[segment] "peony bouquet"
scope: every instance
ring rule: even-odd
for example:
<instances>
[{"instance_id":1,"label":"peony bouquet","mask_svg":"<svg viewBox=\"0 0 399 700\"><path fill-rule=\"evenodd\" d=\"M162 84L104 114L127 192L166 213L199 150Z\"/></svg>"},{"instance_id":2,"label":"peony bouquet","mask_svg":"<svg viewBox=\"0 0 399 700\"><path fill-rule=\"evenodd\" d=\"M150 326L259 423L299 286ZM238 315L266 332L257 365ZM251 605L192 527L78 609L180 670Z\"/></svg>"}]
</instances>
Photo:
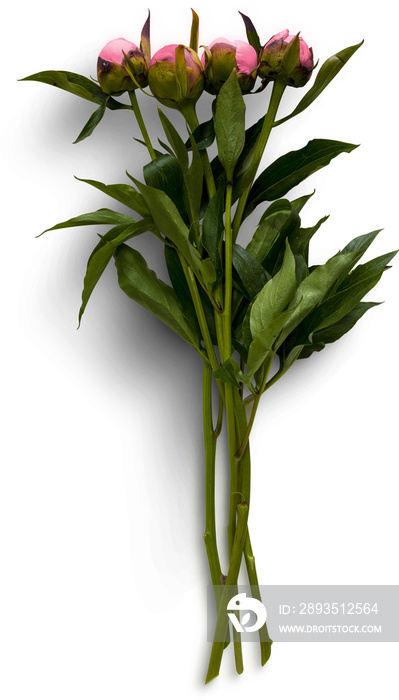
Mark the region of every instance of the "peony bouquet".
<instances>
[{"instance_id":1,"label":"peony bouquet","mask_svg":"<svg viewBox=\"0 0 399 700\"><path fill-rule=\"evenodd\" d=\"M200 48L198 44L199 19L194 11L189 46L170 44L151 55L150 36L150 15L144 25L139 46L123 38L112 40L99 52L96 81L67 71L46 71L24 78L57 86L97 106L75 141L88 138L108 110L132 109L149 155L141 180L127 172L128 182L108 184L92 180L84 181L130 209L129 215L107 207L69 219L46 230L85 225L106 226L87 263L79 322L98 280L111 260L115 263L119 284L124 293L154 314L194 349L203 366L203 415L205 494L205 544L214 591L217 620L206 679L207 683L218 675L223 654L229 645L233 648L237 673L243 672L242 645L239 610L227 615L242 565L246 569L252 597L262 603L249 529L250 479L250 435L261 397L299 360L304 360L346 334L375 303L362 300L385 272L395 252L358 264L379 231L358 236L324 263L309 264L309 245L326 217L309 227L301 226L301 212L312 194L289 200L288 192L341 153L350 153L357 145L319 138L270 162L264 154L271 133L278 135L278 126L309 108L362 44L353 45L328 58L316 71L312 51L303 38L284 29L263 44L251 20L242 14L248 41L219 38ZM215 474L216 446L224 420L227 427L229 458L229 508L218 520L227 523L228 561L223 563L219 557L215 505ZM161 281L133 245L138 235L153 235L163 247L170 282ZM156 98L162 135L154 145L140 111L138 98ZM291 113L280 112L285 90L305 87L316 72L314 80ZM267 106L264 116L254 123L246 117L246 109L257 92ZM214 96L208 120L199 124L195 107L204 90ZM262 666L269 660L272 644L265 621L258 631ZM259 219L247 246L240 237L242 223L257 209ZM167 115L167 108L181 113L181 129L177 129ZM219 409L213 414L212 388L218 392ZM210 158L209 151L216 144L217 154ZM265 156L266 168L258 172Z\"/></svg>"}]
</instances>

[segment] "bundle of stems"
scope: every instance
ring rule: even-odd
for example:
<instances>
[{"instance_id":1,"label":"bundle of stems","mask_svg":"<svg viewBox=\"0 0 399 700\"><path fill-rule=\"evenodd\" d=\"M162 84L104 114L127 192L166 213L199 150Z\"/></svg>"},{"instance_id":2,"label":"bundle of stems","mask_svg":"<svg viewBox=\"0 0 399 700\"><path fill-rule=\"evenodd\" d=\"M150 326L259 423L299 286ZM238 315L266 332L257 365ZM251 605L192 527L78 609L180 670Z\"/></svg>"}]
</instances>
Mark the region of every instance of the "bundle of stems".
<instances>
[{"instance_id":1,"label":"bundle of stems","mask_svg":"<svg viewBox=\"0 0 399 700\"><path fill-rule=\"evenodd\" d=\"M214 89L215 96L209 121L199 124L195 108L205 80L212 78L212 51L207 48L204 71L198 56L198 18L194 12L190 46L165 47L162 60L150 60L149 19L143 28L141 45L121 60L116 76L129 83L130 104L120 102L92 81L77 74L59 71L46 71L25 78L55 85L99 105L77 139L87 138L108 110L130 109L134 114L151 161L144 167L144 183L128 173L132 184L106 184L93 180L83 180L139 214L140 219L105 208L69 219L47 230L71 226L112 224L112 228L100 238L87 263L79 320L97 283L109 262L114 258L120 287L128 296L148 309L193 347L203 363L203 418L205 457L205 543L218 618L205 682L218 676L223 654L232 641L237 673L243 672L242 642L238 624L229 629L228 606L244 563L253 599L262 600L249 531L251 466L249 441L261 397L300 359L305 359L348 332L374 303L361 301L384 273L395 251L357 265L379 231L359 236L323 264L309 265L309 243L327 216L311 227L302 227L300 213L311 195L303 195L291 201L285 197L289 191L341 153L354 151L356 145L318 138L270 163L264 152L274 129L308 108L361 45L352 46L330 57L320 68L312 86L289 115L279 116L284 91L291 85L299 87L309 80L313 67L311 49L304 64L299 36L286 38L288 30L262 48L252 22L243 15L255 62L251 86L262 65L268 73L260 88L272 87L265 115L254 124L246 125L246 103L242 94L248 92L237 63ZM227 427L229 462L229 491L227 524L228 564L222 567L218 549L217 522L215 507L216 447L224 419ZM162 151L154 146L142 116L136 94L146 69L151 90L162 104L178 109L184 118L184 138L162 110L158 114L167 142L159 140ZM170 285L159 279L136 248L126 243L148 231L163 244ZM246 248L238 242L244 220L263 202L269 202ZM260 655L262 666L269 660L272 643L265 623L259 630ZM213 415L213 386L217 386L220 408ZM210 160L208 150L216 140L217 155ZM269 67L275 50L277 72ZM264 158L269 162L265 170L258 172ZM110 80L110 63L104 76Z\"/></svg>"}]
</instances>

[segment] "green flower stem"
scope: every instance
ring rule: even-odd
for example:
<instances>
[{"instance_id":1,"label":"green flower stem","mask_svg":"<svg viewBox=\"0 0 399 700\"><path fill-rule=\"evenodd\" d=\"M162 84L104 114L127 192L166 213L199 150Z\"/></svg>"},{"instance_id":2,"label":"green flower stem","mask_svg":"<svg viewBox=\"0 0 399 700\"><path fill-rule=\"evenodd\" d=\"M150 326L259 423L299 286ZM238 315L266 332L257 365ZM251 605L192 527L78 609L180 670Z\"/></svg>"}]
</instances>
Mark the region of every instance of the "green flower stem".
<instances>
[{"instance_id":1,"label":"green flower stem","mask_svg":"<svg viewBox=\"0 0 399 700\"><path fill-rule=\"evenodd\" d=\"M249 193L258 169L273 126L279 105L286 86L285 82L275 81L273 87L268 110L265 116L261 132L258 139L253 155L249 170L252 179L239 199L234 219L233 228L233 240L236 240L241 223Z\"/></svg>"},{"instance_id":2,"label":"green flower stem","mask_svg":"<svg viewBox=\"0 0 399 700\"><path fill-rule=\"evenodd\" d=\"M219 348L222 362L228 360L231 355L232 297L233 280L232 275L233 268L232 261L232 230L231 213L233 185L228 182L226 186L225 217L225 279L223 312L221 316L221 336L222 340ZM234 397L235 390L231 385L225 384L225 400L228 435L230 473L230 488L228 534L229 555L231 558L236 528L236 517L238 504L242 497L239 491L238 463L235 457L235 453L239 444L237 439ZM242 649L240 635L237 630L233 629L234 650L236 669L238 673L243 673Z\"/></svg>"},{"instance_id":3,"label":"green flower stem","mask_svg":"<svg viewBox=\"0 0 399 700\"><path fill-rule=\"evenodd\" d=\"M238 463L234 455L237 448L237 439L235 422L234 401L234 389L231 385L226 383L225 388L225 401L227 422L229 455L230 475L229 517L227 530L228 532L228 544L230 563L232 558L235 538L236 534L236 521L238 504L242 500L239 491ZM239 632L234 627L233 631L234 651L236 669L239 674L243 672L242 650ZM240 567L238 565L238 572Z\"/></svg>"},{"instance_id":4,"label":"green flower stem","mask_svg":"<svg viewBox=\"0 0 399 700\"><path fill-rule=\"evenodd\" d=\"M250 455L249 442L247 442L241 458L238 465L238 476L239 490L242 494L242 498L249 504L250 496ZM262 602L260 592L255 562L250 540L249 529L247 529L247 538L244 549L244 555L248 578L250 584L252 596L256 598ZM237 431L240 441L243 441L247 431L247 422L245 409L238 391L234 394L235 402L235 413L236 417ZM268 634L267 627L263 626L259 631L259 635L261 658L261 664L264 665L270 657L271 649L271 641Z\"/></svg>"},{"instance_id":5,"label":"green flower stem","mask_svg":"<svg viewBox=\"0 0 399 700\"><path fill-rule=\"evenodd\" d=\"M252 597L262 602L260 592L256 568L255 565L255 557L254 557L250 540L249 532L248 531L244 549L244 555ZM261 658L261 665L264 666L270 657L272 641L269 636L266 623L265 623L259 631L259 635Z\"/></svg>"},{"instance_id":6,"label":"green flower stem","mask_svg":"<svg viewBox=\"0 0 399 700\"><path fill-rule=\"evenodd\" d=\"M209 198L210 200L216 191L215 183L211 166L206 149L202 149L199 151L201 159ZM189 103L183 108L182 113L192 133L200 125L196 114L195 107L192 103Z\"/></svg>"},{"instance_id":7,"label":"green flower stem","mask_svg":"<svg viewBox=\"0 0 399 700\"><path fill-rule=\"evenodd\" d=\"M232 300L233 278L232 251L232 231L231 212L233 187L231 183L227 183L226 187L225 218L225 278L224 305L222 317L223 331L223 353L221 358L223 362L227 361L231 355Z\"/></svg>"},{"instance_id":8,"label":"green flower stem","mask_svg":"<svg viewBox=\"0 0 399 700\"><path fill-rule=\"evenodd\" d=\"M225 585L222 592L215 632L206 679L206 684L214 679L219 673L225 642L219 642L218 639L225 639L227 634L229 621L226 611L228 603L231 597L231 589L228 587L236 585L247 534L248 506L245 502L240 502L237 507L237 526L232 550L230 558L230 563Z\"/></svg>"},{"instance_id":9,"label":"green flower stem","mask_svg":"<svg viewBox=\"0 0 399 700\"><path fill-rule=\"evenodd\" d=\"M203 338L209 361L214 372L219 366L219 365L210 335L209 329L206 320L204 311L198 289L195 276L191 268L188 264L183 255L178 251L179 259L183 269L187 283L189 287L195 309Z\"/></svg>"},{"instance_id":10,"label":"green flower stem","mask_svg":"<svg viewBox=\"0 0 399 700\"><path fill-rule=\"evenodd\" d=\"M152 160L156 160L156 155L154 150L148 133L139 107L135 90L131 90L129 93L131 104L144 140Z\"/></svg>"},{"instance_id":11,"label":"green flower stem","mask_svg":"<svg viewBox=\"0 0 399 700\"><path fill-rule=\"evenodd\" d=\"M217 605L220 597L218 593L223 579L217 547L216 536L215 501L215 476L216 436L213 428L212 411L212 370L204 365L203 372L203 418L205 453L205 529L204 540L208 558L212 582L214 587Z\"/></svg>"},{"instance_id":12,"label":"green flower stem","mask_svg":"<svg viewBox=\"0 0 399 700\"><path fill-rule=\"evenodd\" d=\"M215 505L215 476L216 444L218 435L220 431L221 407L223 412L223 404L220 399L218 422L215 430L213 429L212 408L212 370L204 365L203 372L203 420L205 455L205 528L204 539L215 597L216 610L219 606L222 592L222 584L225 579L222 573L217 545ZM225 648L230 643L229 629L226 636Z\"/></svg>"},{"instance_id":13,"label":"green flower stem","mask_svg":"<svg viewBox=\"0 0 399 700\"><path fill-rule=\"evenodd\" d=\"M262 393L264 392L271 367L273 358L275 353L274 352L270 352L267 358L265 369L265 374L261 386L258 391L254 397L254 403L244 438L239 449L235 455L236 459L241 459L241 458L248 443L250 435Z\"/></svg>"}]
</instances>

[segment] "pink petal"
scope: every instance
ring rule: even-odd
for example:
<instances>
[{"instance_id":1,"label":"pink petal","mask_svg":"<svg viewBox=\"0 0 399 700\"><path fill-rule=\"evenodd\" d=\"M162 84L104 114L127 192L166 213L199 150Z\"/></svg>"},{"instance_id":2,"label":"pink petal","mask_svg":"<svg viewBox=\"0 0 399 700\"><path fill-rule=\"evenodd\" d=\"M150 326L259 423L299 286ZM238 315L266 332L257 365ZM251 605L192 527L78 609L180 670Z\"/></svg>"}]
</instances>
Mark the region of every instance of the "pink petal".
<instances>
[{"instance_id":1,"label":"pink petal","mask_svg":"<svg viewBox=\"0 0 399 700\"><path fill-rule=\"evenodd\" d=\"M139 49L135 44L123 38L119 38L110 41L104 46L99 55L100 58L106 61L110 62L121 63L124 57L123 54L124 51L127 55L129 51L132 51Z\"/></svg>"},{"instance_id":2,"label":"pink petal","mask_svg":"<svg viewBox=\"0 0 399 700\"><path fill-rule=\"evenodd\" d=\"M236 60L238 68L239 73L249 74L255 70L257 66L258 61L257 54L255 50L251 45L246 42L239 40L235 40L236 50Z\"/></svg>"}]
</instances>

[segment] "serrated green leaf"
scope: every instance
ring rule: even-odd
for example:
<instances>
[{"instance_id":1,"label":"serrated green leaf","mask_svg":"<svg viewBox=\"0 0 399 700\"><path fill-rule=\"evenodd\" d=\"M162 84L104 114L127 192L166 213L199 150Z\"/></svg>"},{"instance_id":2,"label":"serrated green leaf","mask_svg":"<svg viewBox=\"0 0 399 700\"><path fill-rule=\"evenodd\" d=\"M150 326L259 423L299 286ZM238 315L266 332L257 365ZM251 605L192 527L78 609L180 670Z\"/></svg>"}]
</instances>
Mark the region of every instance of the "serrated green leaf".
<instances>
[{"instance_id":1,"label":"serrated green leaf","mask_svg":"<svg viewBox=\"0 0 399 700\"><path fill-rule=\"evenodd\" d=\"M214 121L214 125L218 149L218 158L225 171L228 182L233 182L233 178L234 170L245 143L245 106L235 69L233 70L221 89L216 100L216 112Z\"/></svg>"},{"instance_id":2,"label":"serrated green leaf","mask_svg":"<svg viewBox=\"0 0 399 700\"><path fill-rule=\"evenodd\" d=\"M351 153L358 145L323 139L314 139L303 148L296 151L292 151L279 158L264 170L262 174L256 179L248 197L247 206L244 213L244 217L248 216L258 204L264 201L271 201L282 197L290 190L316 171L329 164L332 159L342 153Z\"/></svg>"},{"instance_id":3,"label":"serrated green leaf","mask_svg":"<svg viewBox=\"0 0 399 700\"><path fill-rule=\"evenodd\" d=\"M117 184L107 185L101 182L95 180L79 178L76 177L77 180L84 182L99 190L133 210L143 217L149 217L149 210L141 194L135 190L132 186L125 184Z\"/></svg>"},{"instance_id":4,"label":"serrated green leaf","mask_svg":"<svg viewBox=\"0 0 399 700\"><path fill-rule=\"evenodd\" d=\"M313 85L301 100L295 109L287 116L275 122L273 126L277 126L288 120L305 110L321 93L338 73L349 59L362 44L362 42L357 45L349 47L330 57L321 67L318 72Z\"/></svg>"},{"instance_id":5,"label":"serrated green leaf","mask_svg":"<svg viewBox=\"0 0 399 700\"><path fill-rule=\"evenodd\" d=\"M126 226L135 223L135 219L125 214L105 208L103 208L96 211L76 216L66 221L59 223L52 227L45 230L41 235L49 231L65 228L88 225L112 225L123 224Z\"/></svg>"},{"instance_id":6,"label":"serrated green leaf","mask_svg":"<svg viewBox=\"0 0 399 700\"><path fill-rule=\"evenodd\" d=\"M118 274L118 282L122 290L131 298L156 316L188 343L198 349L198 339L195 331L185 317L174 290L157 277L154 271L150 270L144 258L139 252L128 246L123 245L118 247L115 253L115 262Z\"/></svg>"}]
</instances>

